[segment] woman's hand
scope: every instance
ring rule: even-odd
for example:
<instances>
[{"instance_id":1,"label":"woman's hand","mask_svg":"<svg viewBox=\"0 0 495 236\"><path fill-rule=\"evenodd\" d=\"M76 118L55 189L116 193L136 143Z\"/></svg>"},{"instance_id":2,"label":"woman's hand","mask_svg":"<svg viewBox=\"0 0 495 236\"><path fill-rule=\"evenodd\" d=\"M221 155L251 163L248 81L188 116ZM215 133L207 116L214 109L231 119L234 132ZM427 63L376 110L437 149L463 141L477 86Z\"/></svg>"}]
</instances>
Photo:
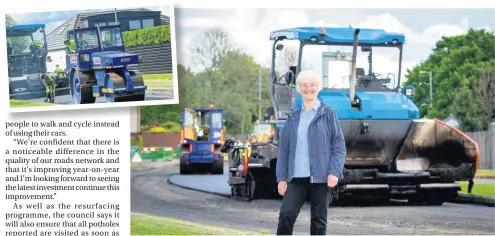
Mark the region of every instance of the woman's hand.
<instances>
[{"instance_id":1,"label":"woman's hand","mask_svg":"<svg viewBox=\"0 0 495 236\"><path fill-rule=\"evenodd\" d=\"M278 184L278 191L281 196L285 196L284 195L287 189L287 182L285 181L280 181Z\"/></svg>"},{"instance_id":2,"label":"woman's hand","mask_svg":"<svg viewBox=\"0 0 495 236\"><path fill-rule=\"evenodd\" d=\"M329 174L327 180L328 187L332 188L332 187L336 186L338 182L338 178L334 175L333 174Z\"/></svg>"}]
</instances>

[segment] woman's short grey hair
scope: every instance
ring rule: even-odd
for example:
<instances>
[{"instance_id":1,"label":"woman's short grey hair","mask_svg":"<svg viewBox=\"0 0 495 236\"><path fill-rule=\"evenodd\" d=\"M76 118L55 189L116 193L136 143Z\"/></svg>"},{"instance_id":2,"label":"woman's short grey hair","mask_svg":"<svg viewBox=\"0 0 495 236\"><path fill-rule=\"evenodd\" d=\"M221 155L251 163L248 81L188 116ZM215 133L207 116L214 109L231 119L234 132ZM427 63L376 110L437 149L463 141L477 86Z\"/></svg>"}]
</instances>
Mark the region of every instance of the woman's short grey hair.
<instances>
[{"instance_id":1,"label":"woman's short grey hair","mask_svg":"<svg viewBox=\"0 0 495 236\"><path fill-rule=\"evenodd\" d=\"M302 70L304 71L300 71L296 79L296 89L300 94L300 86L302 82L308 79L314 79L316 83L317 87L317 92L320 92L322 89L322 83L321 79L318 74L311 70Z\"/></svg>"}]
</instances>

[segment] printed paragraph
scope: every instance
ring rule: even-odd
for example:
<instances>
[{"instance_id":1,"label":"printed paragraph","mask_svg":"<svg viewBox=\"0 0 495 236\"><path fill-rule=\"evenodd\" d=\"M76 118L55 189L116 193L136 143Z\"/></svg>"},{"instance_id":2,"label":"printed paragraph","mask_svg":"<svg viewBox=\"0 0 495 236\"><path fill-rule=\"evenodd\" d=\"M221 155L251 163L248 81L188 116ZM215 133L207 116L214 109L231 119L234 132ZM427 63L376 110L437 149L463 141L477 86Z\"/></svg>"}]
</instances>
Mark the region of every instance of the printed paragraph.
<instances>
[{"instance_id":1,"label":"printed paragraph","mask_svg":"<svg viewBox=\"0 0 495 236\"><path fill-rule=\"evenodd\" d=\"M6 122L5 127L5 136L13 142L5 150L4 164L5 182L5 200L10 205L2 207L5 209L6 235L32 235L77 236L81 235L94 236L104 235L113 236L119 235L119 218L120 204L103 197L97 201L84 199L94 194L111 194L120 190L120 170L121 154L118 147L120 143L117 129L121 128L119 121L53 121L36 121Z\"/></svg>"}]
</instances>

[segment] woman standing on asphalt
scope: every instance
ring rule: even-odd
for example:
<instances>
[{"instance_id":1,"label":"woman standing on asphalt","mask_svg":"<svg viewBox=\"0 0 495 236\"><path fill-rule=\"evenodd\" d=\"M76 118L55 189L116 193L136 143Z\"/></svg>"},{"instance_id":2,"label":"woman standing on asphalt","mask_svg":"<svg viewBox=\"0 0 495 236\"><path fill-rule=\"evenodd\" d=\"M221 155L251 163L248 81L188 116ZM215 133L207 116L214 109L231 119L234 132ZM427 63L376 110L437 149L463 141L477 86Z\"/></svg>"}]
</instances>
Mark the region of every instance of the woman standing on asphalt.
<instances>
[{"instance_id":1,"label":"woman standing on asphalt","mask_svg":"<svg viewBox=\"0 0 495 236\"><path fill-rule=\"evenodd\" d=\"M322 90L321 80L314 71L301 71L298 75L296 82L296 89L303 97L303 105L294 111L287 119L280 143L276 169L279 194L283 196L282 206L280 210L277 235L283 235L292 234L295 221L309 193L311 208L311 224L310 231L311 235L325 235L327 226L327 216L329 188L333 188L343 176L342 172L346 153L346 147L340 124L335 110L328 105L320 102L317 98L318 93Z\"/></svg>"}]
</instances>

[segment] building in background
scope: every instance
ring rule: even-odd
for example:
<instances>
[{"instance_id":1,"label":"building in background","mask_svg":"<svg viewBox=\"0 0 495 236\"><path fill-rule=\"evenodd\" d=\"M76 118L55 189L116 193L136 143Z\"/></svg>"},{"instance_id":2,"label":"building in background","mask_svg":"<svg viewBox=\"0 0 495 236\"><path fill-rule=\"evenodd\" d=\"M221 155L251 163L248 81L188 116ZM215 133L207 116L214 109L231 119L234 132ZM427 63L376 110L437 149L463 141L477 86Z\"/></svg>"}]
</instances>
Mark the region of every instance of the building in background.
<instances>
[{"instance_id":1,"label":"building in background","mask_svg":"<svg viewBox=\"0 0 495 236\"><path fill-rule=\"evenodd\" d=\"M170 18L159 11L153 11L143 8L139 8L137 9L129 9L113 11L106 11L94 12L80 13L74 16L51 32L47 34L48 54L52 60L52 62L47 62L47 71L54 71L56 65L58 65L65 70L66 66L65 47L64 42L66 38L66 32L71 29L74 29L78 23L83 28L97 24L101 26L111 25L115 25L115 13L117 13L117 19L121 27L122 32L142 29L162 25L170 25Z\"/></svg>"}]
</instances>

